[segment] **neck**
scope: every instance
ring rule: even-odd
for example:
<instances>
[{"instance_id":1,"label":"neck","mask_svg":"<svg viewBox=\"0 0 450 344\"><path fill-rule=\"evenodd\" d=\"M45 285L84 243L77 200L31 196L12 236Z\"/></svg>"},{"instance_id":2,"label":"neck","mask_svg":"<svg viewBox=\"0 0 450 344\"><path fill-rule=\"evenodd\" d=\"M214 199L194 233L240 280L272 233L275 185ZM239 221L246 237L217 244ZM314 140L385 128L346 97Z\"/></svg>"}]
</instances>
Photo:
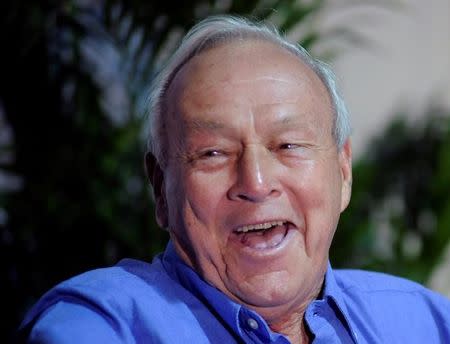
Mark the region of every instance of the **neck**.
<instances>
[{"instance_id":1,"label":"neck","mask_svg":"<svg viewBox=\"0 0 450 344\"><path fill-rule=\"evenodd\" d=\"M309 332L305 325L304 316L306 309L310 303L317 298L321 291L323 280L321 284L320 282L315 289L310 293L308 297L305 297L303 302L295 307L295 311L292 310L283 312L272 312L272 314L261 314L266 320L270 328L275 332L280 333L288 337L291 343L302 344L310 343Z\"/></svg>"},{"instance_id":2,"label":"neck","mask_svg":"<svg viewBox=\"0 0 450 344\"><path fill-rule=\"evenodd\" d=\"M302 344L306 344L310 342L309 339L308 332L303 321L304 313L295 313L291 314L290 318L285 319L281 319L280 321L269 323L270 328L275 332L281 333L288 337L291 343Z\"/></svg>"}]
</instances>

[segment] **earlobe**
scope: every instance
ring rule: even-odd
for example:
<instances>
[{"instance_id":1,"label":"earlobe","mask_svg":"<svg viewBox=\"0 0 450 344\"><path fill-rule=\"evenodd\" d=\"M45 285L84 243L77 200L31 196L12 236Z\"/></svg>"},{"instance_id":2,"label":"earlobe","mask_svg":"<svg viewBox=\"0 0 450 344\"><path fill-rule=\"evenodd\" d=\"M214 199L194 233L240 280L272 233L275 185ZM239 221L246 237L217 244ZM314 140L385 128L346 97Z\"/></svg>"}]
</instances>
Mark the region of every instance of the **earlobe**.
<instances>
[{"instance_id":1,"label":"earlobe","mask_svg":"<svg viewBox=\"0 0 450 344\"><path fill-rule=\"evenodd\" d=\"M350 139L347 140L339 153L339 157L341 173L342 178L341 197L341 212L346 209L350 201L351 196L352 184L352 152Z\"/></svg>"},{"instance_id":2,"label":"earlobe","mask_svg":"<svg viewBox=\"0 0 450 344\"><path fill-rule=\"evenodd\" d=\"M148 151L145 156L145 165L146 173L152 187L155 200L155 207L156 219L159 225L163 228L168 227L168 214L166 198L165 194L164 181L164 174L157 160L153 154Z\"/></svg>"},{"instance_id":3,"label":"earlobe","mask_svg":"<svg viewBox=\"0 0 450 344\"><path fill-rule=\"evenodd\" d=\"M168 215L167 204L164 197L159 199L155 201L156 209L155 207L156 218L158 225L162 228L168 228Z\"/></svg>"}]
</instances>

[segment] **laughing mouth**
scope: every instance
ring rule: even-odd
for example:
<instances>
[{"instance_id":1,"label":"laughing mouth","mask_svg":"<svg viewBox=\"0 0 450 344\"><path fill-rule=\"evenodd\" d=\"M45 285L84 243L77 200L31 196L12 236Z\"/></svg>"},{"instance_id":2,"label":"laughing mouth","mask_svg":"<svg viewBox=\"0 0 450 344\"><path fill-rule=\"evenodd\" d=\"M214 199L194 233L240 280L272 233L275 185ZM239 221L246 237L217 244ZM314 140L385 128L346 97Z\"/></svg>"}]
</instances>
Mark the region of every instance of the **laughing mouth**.
<instances>
[{"instance_id":1,"label":"laughing mouth","mask_svg":"<svg viewBox=\"0 0 450 344\"><path fill-rule=\"evenodd\" d=\"M245 233L251 231L251 232L258 231L264 231L272 228L276 226L281 226L285 223L282 221L276 221L272 222L268 222L252 225L247 225L240 227L234 231L237 233Z\"/></svg>"},{"instance_id":2,"label":"laughing mouth","mask_svg":"<svg viewBox=\"0 0 450 344\"><path fill-rule=\"evenodd\" d=\"M281 244L287 234L289 227L289 222L285 221L271 221L252 225L245 225L238 228L234 231L242 245L259 250L274 248Z\"/></svg>"}]
</instances>

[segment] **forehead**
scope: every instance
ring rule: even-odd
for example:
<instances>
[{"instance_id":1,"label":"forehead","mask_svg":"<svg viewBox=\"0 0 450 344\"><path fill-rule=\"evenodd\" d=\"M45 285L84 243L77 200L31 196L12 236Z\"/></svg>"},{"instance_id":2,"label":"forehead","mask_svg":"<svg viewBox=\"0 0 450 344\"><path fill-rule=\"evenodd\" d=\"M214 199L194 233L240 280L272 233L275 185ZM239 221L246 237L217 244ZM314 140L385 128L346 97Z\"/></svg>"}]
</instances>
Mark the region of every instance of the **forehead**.
<instances>
[{"instance_id":1,"label":"forehead","mask_svg":"<svg viewBox=\"0 0 450 344\"><path fill-rule=\"evenodd\" d=\"M298 57L291 52L271 42L254 40L230 42L203 52L193 58L185 65L179 71L172 81L167 93L167 115L180 120L180 115L184 118L186 114L183 110L185 106L206 112L214 110L232 111L234 107L248 106L258 111L258 107L278 109L279 105L293 107L298 106L300 110L319 106L331 117L331 106L328 93L323 83L313 70Z\"/></svg>"},{"instance_id":2,"label":"forehead","mask_svg":"<svg viewBox=\"0 0 450 344\"><path fill-rule=\"evenodd\" d=\"M275 79L281 75L286 79L285 71L288 70L290 75L289 80L296 81L307 79L312 84L325 90L323 84L314 71L301 60L301 58L285 48L268 41L260 40L247 40L241 41L224 42L220 45L206 50L193 57L180 69L171 82L168 92L187 88L201 81L205 82L212 78L216 81L230 81L234 78L239 79L251 78L257 70L265 72L266 75Z\"/></svg>"}]
</instances>

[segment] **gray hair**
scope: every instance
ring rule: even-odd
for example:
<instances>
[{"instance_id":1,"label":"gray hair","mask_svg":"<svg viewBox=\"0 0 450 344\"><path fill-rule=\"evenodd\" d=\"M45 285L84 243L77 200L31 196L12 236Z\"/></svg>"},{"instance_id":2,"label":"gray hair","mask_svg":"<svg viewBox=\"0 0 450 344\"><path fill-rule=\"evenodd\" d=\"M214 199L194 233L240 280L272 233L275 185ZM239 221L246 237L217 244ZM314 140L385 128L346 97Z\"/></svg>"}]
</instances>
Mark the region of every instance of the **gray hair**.
<instances>
[{"instance_id":1,"label":"gray hair","mask_svg":"<svg viewBox=\"0 0 450 344\"><path fill-rule=\"evenodd\" d=\"M152 84L147 110L148 114L149 135L148 148L153 154L161 165L165 164L166 154L163 142L165 135L165 124L163 120L165 109L165 95L172 81L179 70L192 58L207 50L229 42L241 40L262 40L270 42L287 50L297 56L316 73L326 87L330 97L334 113L333 136L337 146L340 150L350 135L350 124L348 111L341 95L337 88L335 75L328 65L312 57L303 47L291 43L279 33L276 28L257 22L253 22L244 18L233 16L220 15L207 18L197 24L186 34L178 48L158 74Z\"/></svg>"}]
</instances>

